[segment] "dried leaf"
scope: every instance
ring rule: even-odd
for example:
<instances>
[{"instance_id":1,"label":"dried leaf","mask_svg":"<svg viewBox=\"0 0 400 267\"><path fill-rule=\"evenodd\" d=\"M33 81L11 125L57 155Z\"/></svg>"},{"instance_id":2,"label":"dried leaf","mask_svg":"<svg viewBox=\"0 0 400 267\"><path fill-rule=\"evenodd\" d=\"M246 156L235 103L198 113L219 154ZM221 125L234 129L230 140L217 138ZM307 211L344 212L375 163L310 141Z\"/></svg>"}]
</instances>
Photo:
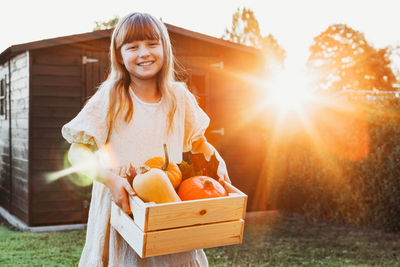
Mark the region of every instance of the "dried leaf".
<instances>
[{"instance_id":1,"label":"dried leaf","mask_svg":"<svg viewBox=\"0 0 400 267\"><path fill-rule=\"evenodd\" d=\"M196 176L200 176L202 175L214 178L214 179L218 179L217 171L219 163L214 154L211 156L210 161L206 161L204 154L200 153L194 154L190 153L188 153L188 161L190 162L182 161L186 163L185 164L181 164L182 166L181 173L186 172L189 177ZM190 166L189 170L186 169L188 168L186 164Z\"/></svg>"},{"instance_id":2,"label":"dried leaf","mask_svg":"<svg viewBox=\"0 0 400 267\"><path fill-rule=\"evenodd\" d=\"M219 164L219 162L216 157L214 152L214 154L211 157L209 162L207 162L205 173L204 175L211 177L218 180L218 176L217 172Z\"/></svg>"},{"instance_id":3,"label":"dried leaf","mask_svg":"<svg viewBox=\"0 0 400 267\"><path fill-rule=\"evenodd\" d=\"M177 164L182 174L182 180L184 180L190 177L196 176L195 175L195 173L193 169L192 165L191 165L187 162L184 160L182 160L182 162L178 164Z\"/></svg>"}]
</instances>

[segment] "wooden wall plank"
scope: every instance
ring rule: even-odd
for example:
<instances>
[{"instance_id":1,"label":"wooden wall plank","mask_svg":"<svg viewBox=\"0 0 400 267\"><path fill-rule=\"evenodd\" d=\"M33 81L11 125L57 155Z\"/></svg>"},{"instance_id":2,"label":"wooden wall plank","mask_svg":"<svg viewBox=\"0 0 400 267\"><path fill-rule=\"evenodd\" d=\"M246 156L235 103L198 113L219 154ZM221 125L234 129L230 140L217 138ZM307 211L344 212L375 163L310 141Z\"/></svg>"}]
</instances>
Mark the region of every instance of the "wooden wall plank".
<instances>
[{"instance_id":1,"label":"wooden wall plank","mask_svg":"<svg viewBox=\"0 0 400 267\"><path fill-rule=\"evenodd\" d=\"M34 124L34 128L57 128L61 130L62 126L66 124L66 123L70 121L70 118L52 118L54 117L49 118L45 118L41 119L41 117L36 117L35 120ZM46 145L50 145L52 144L48 144Z\"/></svg>"},{"instance_id":2,"label":"wooden wall plank","mask_svg":"<svg viewBox=\"0 0 400 267\"><path fill-rule=\"evenodd\" d=\"M39 107L55 107L74 108L74 111L75 110L79 108L82 108L82 105L80 97L65 97L45 96L34 96L33 99L34 104L34 108L32 109L35 109Z\"/></svg>"},{"instance_id":3,"label":"wooden wall plank","mask_svg":"<svg viewBox=\"0 0 400 267\"><path fill-rule=\"evenodd\" d=\"M34 159L32 162L32 169L35 171L49 172L54 171L58 171L64 169L64 158L59 158L59 159L52 157L51 158L49 154L49 158L45 159ZM60 157L63 155L59 155Z\"/></svg>"},{"instance_id":4,"label":"wooden wall plank","mask_svg":"<svg viewBox=\"0 0 400 267\"><path fill-rule=\"evenodd\" d=\"M21 197L13 191L13 193L11 196L11 213L15 215L26 223L28 222L28 199L26 198Z\"/></svg>"},{"instance_id":5,"label":"wooden wall plank","mask_svg":"<svg viewBox=\"0 0 400 267\"><path fill-rule=\"evenodd\" d=\"M46 149L42 147L34 150L32 156L33 156L32 163L34 165L38 163L37 161L44 161L49 159L58 160L63 160L69 148L69 144L67 148L54 148Z\"/></svg>"},{"instance_id":6,"label":"wooden wall plank","mask_svg":"<svg viewBox=\"0 0 400 267\"><path fill-rule=\"evenodd\" d=\"M43 119L50 118L58 118L62 119L65 118L69 120L70 120L78 114L81 108L79 107L75 107L67 108L58 106L50 107L43 106L41 107L37 107L32 111L32 115L35 119L38 118L38 119L43 118ZM32 133L35 135L36 137L36 133Z\"/></svg>"},{"instance_id":7,"label":"wooden wall plank","mask_svg":"<svg viewBox=\"0 0 400 267\"><path fill-rule=\"evenodd\" d=\"M66 224L79 223L83 223L82 220L83 215L84 217L82 210L70 211L57 211L41 212L37 212L33 210L31 219L32 221L32 226L49 225Z\"/></svg>"},{"instance_id":8,"label":"wooden wall plank","mask_svg":"<svg viewBox=\"0 0 400 267\"><path fill-rule=\"evenodd\" d=\"M32 203L35 203L34 204L42 202L53 202L60 201L69 202L78 201L82 200L82 196L79 194L75 192L71 191L49 191L51 192L45 191L35 191L34 198L33 196Z\"/></svg>"},{"instance_id":9,"label":"wooden wall plank","mask_svg":"<svg viewBox=\"0 0 400 267\"><path fill-rule=\"evenodd\" d=\"M24 180L28 179L29 175L28 177L28 170L26 169L20 169L13 166L12 169L12 180L16 179L20 179Z\"/></svg>"},{"instance_id":10,"label":"wooden wall plank","mask_svg":"<svg viewBox=\"0 0 400 267\"><path fill-rule=\"evenodd\" d=\"M23 145L25 144L19 144L18 147L16 143L11 149L11 152L13 156L23 158L28 158L28 153L27 146Z\"/></svg>"},{"instance_id":11,"label":"wooden wall plank","mask_svg":"<svg viewBox=\"0 0 400 267\"><path fill-rule=\"evenodd\" d=\"M33 132L33 138L53 138L62 139L62 136L61 129L53 128L35 128ZM62 116L61 118L63 118Z\"/></svg>"},{"instance_id":12,"label":"wooden wall plank","mask_svg":"<svg viewBox=\"0 0 400 267\"><path fill-rule=\"evenodd\" d=\"M67 76L76 76L80 77L81 75L81 66L77 65L67 66L40 64L34 64L32 70L32 75L40 75Z\"/></svg>"},{"instance_id":13,"label":"wooden wall plank","mask_svg":"<svg viewBox=\"0 0 400 267\"><path fill-rule=\"evenodd\" d=\"M47 47L40 49L34 50L34 58L38 57L42 57L46 55L56 56L77 57L81 55L81 47L80 47L75 43L70 43L72 44L59 45L57 46Z\"/></svg>"},{"instance_id":14,"label":"wooden wall plank","mask_svg":"<svg viewBox=\"0 0 400 267\"><path fill-rule=\"evenodd\" d=\"M0 186L0 206L7 209L7 211L10 204L10 193L8 188L3 188L5 187Z\"/></svg>"},{"instance_id":15,"label":"wooden wall plank","mask_svg":"<svg viewBox=\"0 0 400 267\"><path fill-rule=\"evenodd\" d=\"M62 66L80 66L82 63L82 57L80 56L71 57L69 56L60 56L48 54L44 54L44 55L35 56L33 59L33 63L34 65L41 64L55 65Z\"/></svg>"},{"instance_id":16,"label":"wooden wall plank","mask_svg":"<svg viewBox=\"0 0 400 267\"><path fill-rule=\"evenodd\" d=\"M33 87L32 91L32 95L35 96L46 96L65 97L71 97L80 98L80 92L81 88L79 87L67 86L55 85L57 86L52 85L54 86L37 86Z\"/></svg>"},{"instance_id":17,"label":"wooden wall plank","mask_svg":"<svg viewBox=\"0 0 400 267\"><path fill-rule=\"evenodd\" d=\"M66 86L79 87L81 84L81 80L80 76L66 76L58 75L60 76L46 75L36 75L32 77L32 85L33 87L44 86Z\"/></svg>"},{"instance_id":18,"label":"wooden wall plank","mask_svg":"<svg viewBox=\"0 0 400 267\"><path fill-rule=\"evenodd\" d=\"M28 211L23 208L23 205L27 205L27 203L26 202L14 201L14 198L11 202L11 214L15 215L15 216L23 222L28 225L29 221L29 218Z\"/></svg>"},{"instance_id":19,"label":"wooden wall plank","mask_svg":"<svg viewBox=\"0 0 400 267\"><path fill-rule=\"evenodd\" d=\"M31 203L31 206L33 210L38 213L45 212L52 212L73 211L78 211L82 210L83 206L83 203L81 199L78 199L74 201L69 200L69 201L62 200L64 201L50 201L36 202Z\"/></svg>"}]
</instances>

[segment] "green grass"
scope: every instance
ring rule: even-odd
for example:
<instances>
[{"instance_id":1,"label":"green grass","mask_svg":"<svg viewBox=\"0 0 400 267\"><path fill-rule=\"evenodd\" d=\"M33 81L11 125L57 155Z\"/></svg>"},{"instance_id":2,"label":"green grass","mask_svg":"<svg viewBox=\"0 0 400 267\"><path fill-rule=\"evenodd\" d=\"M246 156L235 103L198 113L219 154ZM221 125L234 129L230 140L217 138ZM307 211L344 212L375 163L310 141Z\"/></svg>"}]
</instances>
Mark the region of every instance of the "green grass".
<instances>
[{"instance_id":1,"label":"green grass","mask_svg":"<svg viewBox=\"0 0 400 267\"><path fill-rule=\"evenodd\" d=\"M4 267L8 266L12 267L19 266L76 266L81 254L85 239L85 231L54 232L50 233L32 233L11 231L3 226L0 226L0 266Z\"/></svg>"},{"instance_id":2,"label":"green grass","mask_svg":"<svg viewBox=\"0 0 400 267\"><path fill-rule=\"evenodd\" d=\"M297 215L285 215L278 213L271 212L261 217L253 217L246 219L243 244L239 245L205 249L210 266L343 266L400 266L400 233L387 233L380 230L319 222L308 223L304 221L302 217ZM24 233L12 231L0 225L0 266L77 266L85 237L85 231L77 231L50 233Z\"/></svg>"},{"instance_id":3,"label":"green grass","mask_svg":"<svg viewBox=\"0 0 400 267\"><path fill-rule=\"evenodd\" d=\"M271 213L267 216L247 220L245 230L243 243L239 245L208 249L206 251L211 266L400 266L400 233L388 233L378 230L363 228L364 229L343 225L338 225L322 222L306 223L301 216L276 214Z\"/></svg>"}]
</instances>

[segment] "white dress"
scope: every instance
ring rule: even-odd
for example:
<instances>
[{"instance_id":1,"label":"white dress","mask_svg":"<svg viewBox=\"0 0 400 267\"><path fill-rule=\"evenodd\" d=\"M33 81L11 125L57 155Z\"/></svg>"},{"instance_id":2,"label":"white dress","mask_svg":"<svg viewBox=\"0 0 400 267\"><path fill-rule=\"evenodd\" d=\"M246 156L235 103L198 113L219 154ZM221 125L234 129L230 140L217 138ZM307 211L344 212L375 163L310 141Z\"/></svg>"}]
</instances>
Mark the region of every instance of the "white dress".
<instances>
[{"instance_id":1,"label":"white dress","mask_svg":"<svg viewBox=\"0 0 400 267\"><path fill-rule=\"evenodd\" d=\"M163 157L163 143L167 144L170 161L176 163L180 163L182 159L182 152L189 151L192 143L203 135L209 123L209 118L198 105L195 98L182 84L176 83L175 88L177 99L177 109L175 114L172 134L167 135L167 108L163 98L157 103L146 103L142 101L131 91L131 97L135 108L131 122L127 124L121 119L117 122L110 135L107 137L106 117L108 106L108 89L100 89L88 102L76 117L62 127L62 135L70 143L74 142L95 145L100 149L106 142L110 144L118 166L127 168L130 162L136 167L144 163L147 159L157 156ZM86 242L80 260L79 266L85 267L96 266L113 266L117 267L134 266L209 266L204 250L198 250L141 259L110 224L110 214L112 197L109 188L94 180L87 227Z\"/></svg>"}]
</instances>

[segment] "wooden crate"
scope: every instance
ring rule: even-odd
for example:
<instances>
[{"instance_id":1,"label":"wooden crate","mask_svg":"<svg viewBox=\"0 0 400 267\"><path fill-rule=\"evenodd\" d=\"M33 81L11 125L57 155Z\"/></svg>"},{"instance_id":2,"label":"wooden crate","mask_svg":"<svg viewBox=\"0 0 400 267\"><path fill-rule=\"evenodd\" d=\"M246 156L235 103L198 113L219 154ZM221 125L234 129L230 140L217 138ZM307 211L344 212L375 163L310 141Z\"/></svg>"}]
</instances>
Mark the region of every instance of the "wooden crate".
<instances>
[{"instance_id":1,"label":"wooden crate","mask_svg":"<svg viewBox=\"0 0 400 267\"><path fill-rule=\"evenodd\" d=\"M242 242L245 214L246 210L247 196L230 184L226 183L225 187L230 196L216 198L204 199L161 204L149 203L144 203L138 196L130 197L130 206L133 214L133 218L129 216L112 201L111 224L135 251L139 256L143 258L192 250L196 249L238 244Z\"/></svg>"}]
</instances>

